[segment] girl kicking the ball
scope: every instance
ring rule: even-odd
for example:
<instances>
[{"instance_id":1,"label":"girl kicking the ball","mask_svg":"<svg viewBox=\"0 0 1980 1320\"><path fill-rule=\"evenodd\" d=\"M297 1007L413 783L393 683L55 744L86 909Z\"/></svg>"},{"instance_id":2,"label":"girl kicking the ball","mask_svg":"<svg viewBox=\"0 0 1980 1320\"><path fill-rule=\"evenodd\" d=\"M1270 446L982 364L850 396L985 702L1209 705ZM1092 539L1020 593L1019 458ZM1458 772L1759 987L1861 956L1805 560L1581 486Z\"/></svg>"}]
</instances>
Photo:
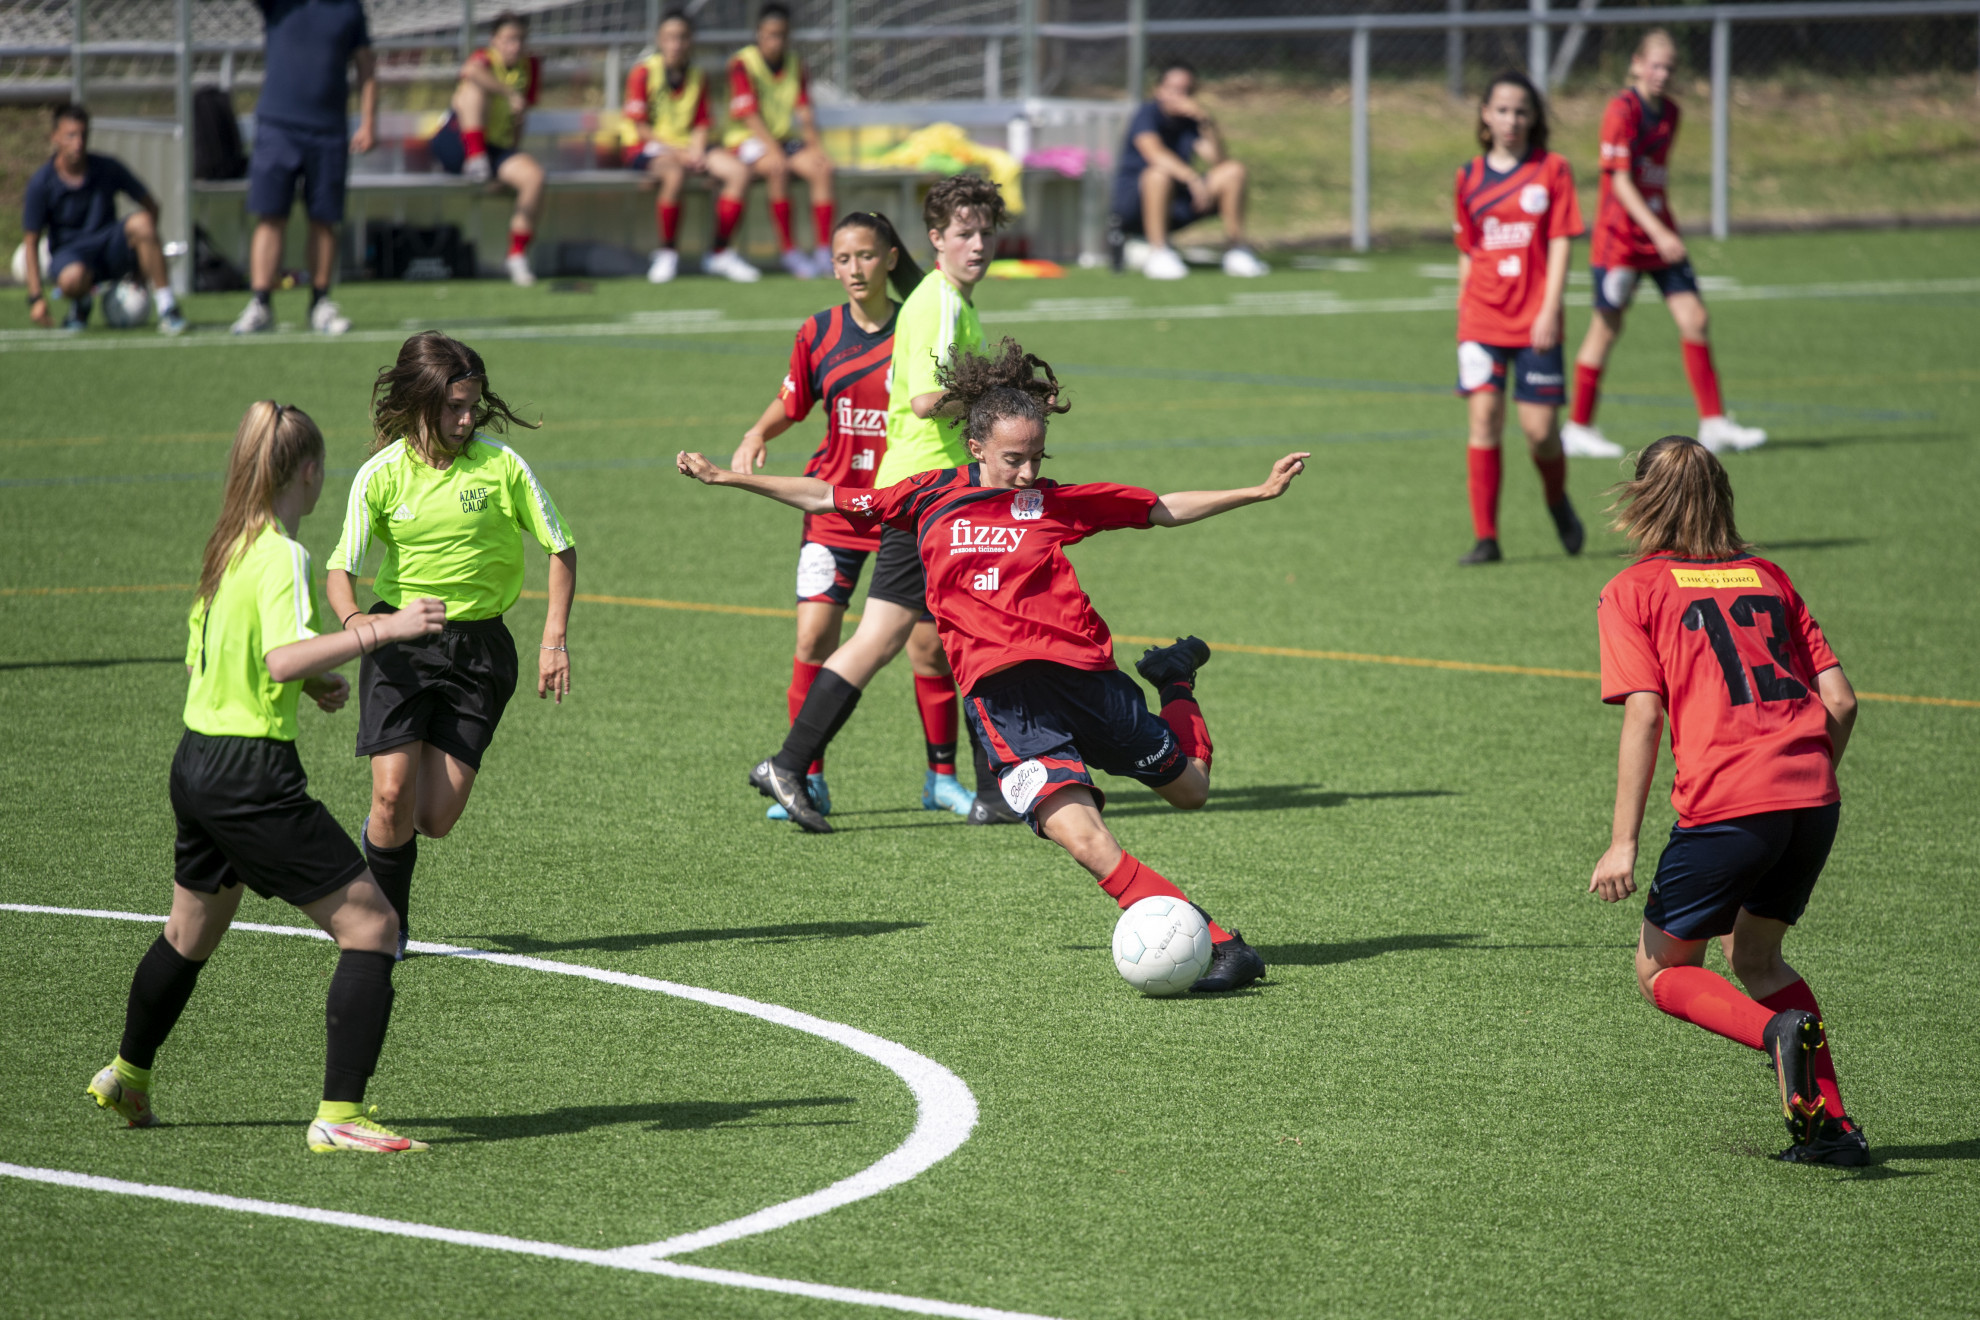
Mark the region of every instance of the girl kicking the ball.
<instances>
[{"instance_id":1,"label":"girl kicking the ball","mask_svg":"<svg viewBox=\"0 0 1980 1320\"><path fill-rule=\"evenodd\" d=\"M1304 467L1305 452L1279 459L1263 485L1237 490L1168 494L1106 483L1063 485L1039 476L1049 415L1068 411L1048 365L1006 338L993 358L955 351L941 369L939 406L962 417L968 464L924 472L878 491L834 486L812 478L776 478L724 471L699 454L679 454L680 471L707 484L736 486L817 514L830 510L907 533L918 548L929 606L1007 805L1078 860L1122 908L1153 895L1187 900L1174 884L1123 850L1102 819L1104 797L1087 765L1139 780L1180 810L1196 810L1207 802L1212 745L1193 688L1210 649L1194 636L1145 653L1135 668L1161 695L1161 717L1150 713L1140 689L1115 667L1109 630L1080 586L1063 547L1112 528L1182 525L1281 495ZM1264 975L1264 961L1238 934L1210 923L1214 957L1195 991L1234 990ZM813 833L831 831L793 781L785 805L793 820Z\"/></svg>"},{"instance_id":2,"label":"girl kicking the ball","mask_svg":"<svg viewBox=\"0 0 1980 1320\"><path fill-rule=\"evenodd\" d=\"M244 888L291 903L332 936L341 952L328 989L325 1081L318 1113L306 1132L311 1151L409 1152L428 1148L383 1128L361 1102L381 1049L393 1002L392 973L399 922L359 851L323 804L311 797L295 745L299 693L333 714L348 700L349 684L331 670L357 656L431 636L443 626L444 606L434 598L407 599L403 612L321 636L307 553L295 539L299 521L314 509L324 484L324 443L319 429L303 411L262 400L247 410L230 452L222 511L208 541L188 628L186 727L170 768L170 794L177 825L173 900L164 930L141 959L131 982L120 1052L88 1084L87 1095L137 1129L158 1125L151 1099L154 1058L183 1012L204 966L233 922Z\"/></svg>"},{"instance_id":3,"label":"girl kicking the ball","mask_svg":"<svg viewBox=\"0 0 1980 1320\"><path fill-rule=\"evenodd\" d=\"M446 606L446 627L440 635L367 653L360 668L358 755L371 757L373 795L363 843L373 872L398 915L401 957L407 940L409 893L419 835L441 839L458 822L519 674L515 645L502 617L520 596L523 580L523 537L530 536L550 555L547 613L539 653L538 696L562 699L571 691L566 631L576 578L574 541L557 508L524 459L495 436L510 422L527 427L491 389L480 354L442 333L425 331L405 341L394 365L381 371L373 388L374 451L351 485L341 539L331 557L326 584L328 600L346 629L370 627L415 595L432 595ZM355 581L374 539L384 547L369 613L356 604Z\"/></svg>"}]
</instances>

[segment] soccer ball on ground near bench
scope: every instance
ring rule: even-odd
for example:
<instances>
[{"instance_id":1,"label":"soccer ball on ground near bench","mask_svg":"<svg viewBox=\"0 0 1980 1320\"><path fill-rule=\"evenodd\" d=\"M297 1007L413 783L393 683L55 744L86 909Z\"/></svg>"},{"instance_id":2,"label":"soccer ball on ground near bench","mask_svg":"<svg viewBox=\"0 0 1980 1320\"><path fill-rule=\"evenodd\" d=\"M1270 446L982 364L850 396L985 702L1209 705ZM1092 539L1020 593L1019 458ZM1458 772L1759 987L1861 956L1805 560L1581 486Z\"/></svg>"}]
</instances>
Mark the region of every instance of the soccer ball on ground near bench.
<instances>
[{"instance_id":1,"label":"soccer ball on ground near bench","mask_svg":"<svg viewBox=\"0 0 1980 1320\"><path fill-rule=\"evenodd\" d=\"M1165 997L1183 994L1209 969L1212 953L1212 939L1205 919L1194 906L1178 898L1155 896L1139 900L1122 913L1113 934L1112 949L1116 968L1129 984L1148 996Z\"/></svg>"},{"instance_id":2,"label":"soccer ball on ground near bench","mask_svg":"<svg viewBox=\"0 0 1980 1320\"><path fill-rule=\"evenodd\" d=\"M151 307L150 295L143 282L131 279L123 279L103 290L103 300L105 323L112 328L135 328L145 324Z\"/></svg>"}]
</instances>

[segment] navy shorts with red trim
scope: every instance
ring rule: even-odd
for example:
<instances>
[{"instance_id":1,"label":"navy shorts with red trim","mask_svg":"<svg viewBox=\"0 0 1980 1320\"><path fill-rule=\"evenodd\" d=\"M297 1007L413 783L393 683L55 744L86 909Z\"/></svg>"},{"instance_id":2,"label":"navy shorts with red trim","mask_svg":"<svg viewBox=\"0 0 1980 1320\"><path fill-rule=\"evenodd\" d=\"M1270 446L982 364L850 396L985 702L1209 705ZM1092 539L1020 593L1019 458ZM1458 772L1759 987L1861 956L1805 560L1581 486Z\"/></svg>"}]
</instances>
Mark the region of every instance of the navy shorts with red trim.
<instances>
[{"instance_id":1,"label":"navy shorts with red trim","mask_svg":"<svg viewBox=\"0 0 1980 1320\"><path fill-rule=\"evenodd\" d=\"M1592 304L1598 310L1624 311L1630 305L1641 276L1648 275L1666 300L1677 293L1699 293L1699 283L1688 259L1675 265L1638 269L1623 267L1591 267L1593 291Z\"/></svg>"},{"instance_id":2,"label":"navy shorts with red trim","mask_svg":"<svg viewBox=\"0 0 1980 1320\"><path fill-rule=\"evenodd\" d=\"M795 591L797 603L823 603L843 608L848 605L857 586L871 551L831 546L813 541L803 541L797 566Z\"/></svg>"},{"instance_id":3,"label":"navy shorts with red trim","mask_svg":"<svg viewBox=\"0 0 1980 1320\"><path fill-rule=\"evenodd\" d=\"M1035 808L1053 793L1073 783L1087 786L1104 808L1105 794L1093 784L1088 765L1159 788L1183 774L1189 762L1168 725L1149 710L1143 690L1121 670L1090 671L1041 660L1024 662L977 682L964 704L970 722L985 747L1007 803L1036 826Z\"/></svg>"},{"instance_id":4,"label":"navy shorts with red trim","mask_svg":"<svg viewBox=\"0 0 1980 1320\"><path fill-rule=\"evenodd\" d=\"M1839 823L1839 802L1820 806L1761 813L1689 827L1675 826L1660 860L1645 909L1645 920L1676 939L1694 940L1730 933L1740 909L1793 926L1802 914L1829 855Z\"/></svg>"},{"instance_id":5,"label":"navy shorts with red trim","mask_svg":"<svg viewBox=\"0 0 1980 1320\"><path fill-rule=\"evenodd\" d=\"M1567 401L1563 350L1559 344L1543 352L1527 346L1499 346L1466 341L1458 346L1459 377L1456 392L1462 397L1487 389L1504 393L1508 374L1512 376L1514 401L1560 406Z\"/></svg>"}]
</instances>

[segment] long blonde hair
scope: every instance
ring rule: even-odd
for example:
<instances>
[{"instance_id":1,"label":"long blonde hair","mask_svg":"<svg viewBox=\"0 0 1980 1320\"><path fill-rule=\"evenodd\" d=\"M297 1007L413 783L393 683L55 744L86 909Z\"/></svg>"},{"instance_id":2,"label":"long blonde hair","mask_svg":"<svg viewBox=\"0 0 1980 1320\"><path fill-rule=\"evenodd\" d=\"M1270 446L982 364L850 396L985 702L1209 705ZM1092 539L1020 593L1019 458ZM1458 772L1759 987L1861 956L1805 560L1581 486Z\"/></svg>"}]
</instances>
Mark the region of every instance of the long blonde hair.
<instances>
[{"instance_id":1,"label":"long blonde hair","mask_svg":"<svg viewBox=\"0 0 1980 1320\"><path fill-rule=\"evenodd\" d=\"M252 404L241 421L230 452L221 512L205 549L198 589L199 601L210 603L226 571L241 557L263 529L276 521L273 498L296 477L306 462L323 460L325 449L322 433L312 419L298 408L263 399Z\"/></svg>"},{"instance_id":2,"label":"long blonde hair","mask_svg":"<svg viewBox=\"0 0 1980 1320\"><path fill-rule=\"evenodd\" d=\"M1737 558L1752 552L1753 547L1739 535L1734 516L1734 498L1728 475L1716 456L1693 438L1671 434L1652 443L1637 455L1634 477L1610 489L1617 498L1607 511L1615 515L1610 526L1630 539L1630 553L1641 556L1667 552L1686 559L1717 560Z\"/></svg>"}]
</instances>

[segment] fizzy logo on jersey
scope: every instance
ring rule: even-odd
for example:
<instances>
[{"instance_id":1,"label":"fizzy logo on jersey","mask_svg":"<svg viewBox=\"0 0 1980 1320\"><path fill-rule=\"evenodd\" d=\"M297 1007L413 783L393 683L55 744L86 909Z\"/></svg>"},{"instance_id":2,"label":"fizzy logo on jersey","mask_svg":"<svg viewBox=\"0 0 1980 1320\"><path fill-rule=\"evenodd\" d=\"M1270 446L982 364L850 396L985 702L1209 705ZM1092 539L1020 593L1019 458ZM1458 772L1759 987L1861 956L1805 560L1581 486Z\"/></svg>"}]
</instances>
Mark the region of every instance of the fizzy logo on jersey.
<instances>
[{"instance_id":1,"label":"fizzy logo on jersey","mask_svg":"<svg viewBox=\"0 0 1980 1320\"><path fill-rule=\"evenodd\" d=\"M484 487L462 489L457 493L464 513L471 513L483 511L487 508L489 489Z\"/></svg>"},{"instance_id":2,"label":"fizzy logo on jersey","mask_svg":"<svg viewBox=\"0 0 1980 1320\"><path fill-rule=\"evenodd\" d=\"M1000 553L1017 550L1028 530L973 522L967 519L957 519L951 526L951 554L986 553Z\"/></svg>"},{"instance_id":3,"label":"fizzy logo on jersey","mask_svg":"<svg viewBox=\"0 0 1980 1320\"><path fill-rule=\"evenodd\" d=\"M841 433L861 436L884 437L886 433L886 408L857 408L853 406L849 397L842 395L836 401L834 412L835 424Z\"/></svg>"},{"instance_id":4,"label":"fizzy logo on jersey","mask_svg":"<svg viewBox=\"0 0 1980 1320\"><path fill-rule=\"evenodd\" d=\"M1013 519L1020 520L1038 520L1042 518L1044 505L1043 492L1037 489L1024 489L1017 492L1013 498L1010 512Z\"/></svg>"},{"instance_id":5,"label":"fizzy logo on jersey","mask_svg":"<svg viewBox=\"0 0 1980 1320\"><path fill-rule=\"evenodd\" d=\"M1532 215L1544 214L1548 210L1550 202L1550 192L1544 185L1532 184L1523 187L1520 194L1520 207L1526 213Z\"/></svg>"},{"instance_id":6,"label":"fizzy logo on jersey","mask_svg":"<svg viewBox=\"0 0 1980 1320\"><path fill-rule=\"evenodd\" d=\"M1524 248L1530 244L1536 231L1534 222L1524 221L1507 222L1488 215L1483 222L1481 232L1481 247L1486 250L1513 248Z\"/></svg>"}]
</instances>

